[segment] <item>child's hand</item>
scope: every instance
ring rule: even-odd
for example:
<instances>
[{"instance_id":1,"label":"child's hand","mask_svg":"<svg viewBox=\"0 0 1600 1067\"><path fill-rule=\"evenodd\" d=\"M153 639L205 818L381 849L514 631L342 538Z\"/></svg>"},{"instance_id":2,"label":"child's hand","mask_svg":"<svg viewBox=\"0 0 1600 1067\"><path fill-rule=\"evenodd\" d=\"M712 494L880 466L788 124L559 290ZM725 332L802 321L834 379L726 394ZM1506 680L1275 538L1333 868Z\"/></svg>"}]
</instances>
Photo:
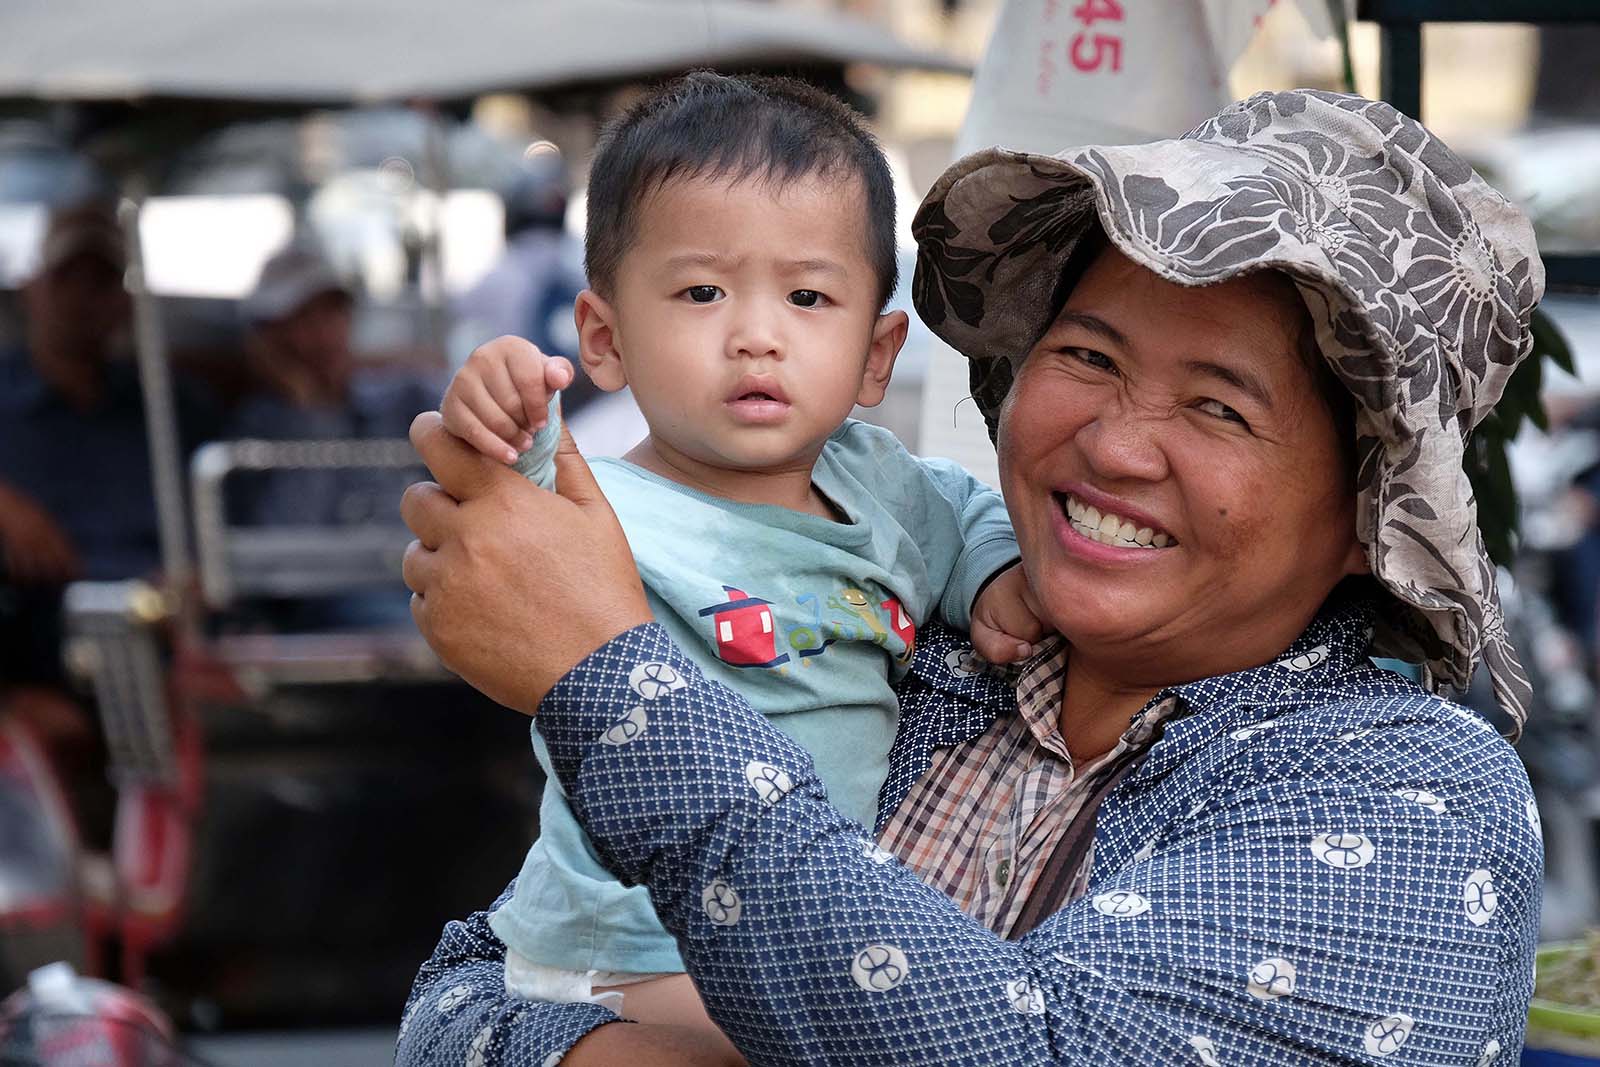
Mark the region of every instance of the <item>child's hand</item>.
<instances>
[{"instance_id":1,"label":"child's hand","mask_svg":"<svg viewBox=\"0 0 1600 1067\"><path fill-rule=\"evenodd\" d=\"M1012 663L1021 661L1033 653L1033 645L1049 632L1028 586L1020 564L1014 564L996 577L985 587L973 606L971 622L971 638L978 653L991 663Z\"/></svg>"},{"instance_id":2,"label":"child's hand","mask_svg":"<svg viewBox=\"0 0 1600 1067\"><path fill-rule=\"evenodd\" d=\"M478 346L450 382L440 406L445 428L489 457L511 463L532 444L533 434L546 424L549 396L572 382L573 368L565 358L547 356L528 340L507 335Z\"/></svg>"}]
</instances>

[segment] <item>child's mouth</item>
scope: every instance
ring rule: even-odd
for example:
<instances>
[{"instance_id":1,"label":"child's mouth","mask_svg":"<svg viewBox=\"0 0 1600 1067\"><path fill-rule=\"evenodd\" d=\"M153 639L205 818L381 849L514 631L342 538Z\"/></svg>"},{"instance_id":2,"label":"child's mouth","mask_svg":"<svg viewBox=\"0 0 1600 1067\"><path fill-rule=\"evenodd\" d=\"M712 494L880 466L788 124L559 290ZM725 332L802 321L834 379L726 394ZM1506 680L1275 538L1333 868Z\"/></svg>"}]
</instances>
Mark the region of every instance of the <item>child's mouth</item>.
<instances>
[{"instance_id":1,"label":"child's mouth","mask_svg":"<svg viewBox=\"0 0 1600 1067\"><path fill-rule=\"evenodd\" d=\"M780 385L768 375L746 375L736 384L725 403L739 421L750 423L771 423L782 419L788 413L790 405L786 395Z\"/></svg>"}]
</instances>

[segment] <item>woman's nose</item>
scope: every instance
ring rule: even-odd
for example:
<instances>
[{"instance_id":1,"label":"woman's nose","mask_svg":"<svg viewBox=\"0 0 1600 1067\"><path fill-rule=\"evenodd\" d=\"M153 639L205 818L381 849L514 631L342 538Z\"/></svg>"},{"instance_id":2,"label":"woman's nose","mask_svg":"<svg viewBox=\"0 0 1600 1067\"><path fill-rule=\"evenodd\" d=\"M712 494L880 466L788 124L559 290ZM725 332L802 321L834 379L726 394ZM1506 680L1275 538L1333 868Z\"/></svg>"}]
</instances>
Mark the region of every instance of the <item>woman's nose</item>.
<instances>
[{"instance_id":1,"label":"woman's nose","mask_svg":"<svg viewBox=\"0 0 1600 1067\"><path fill-rule=\"evenodd\" d=\"M1121 399L1107 406L1081 428L1076 436L1079 448L1097 475L1108 480L1124 479L1154 481L1164 479L1169 473L1165 440L1172 420L1169 412L1143 409Z\"/></svg>"}]
</instances>

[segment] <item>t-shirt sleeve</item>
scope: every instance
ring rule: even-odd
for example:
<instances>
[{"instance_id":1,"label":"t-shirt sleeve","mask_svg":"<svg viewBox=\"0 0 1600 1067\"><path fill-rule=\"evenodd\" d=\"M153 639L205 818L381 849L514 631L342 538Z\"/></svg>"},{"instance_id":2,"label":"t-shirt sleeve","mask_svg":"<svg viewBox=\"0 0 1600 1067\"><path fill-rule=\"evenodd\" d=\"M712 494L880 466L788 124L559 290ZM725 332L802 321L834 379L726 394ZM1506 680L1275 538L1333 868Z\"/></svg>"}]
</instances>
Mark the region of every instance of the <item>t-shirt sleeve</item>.
<instances>
[{"instance_id":1,"label":"t-shirt sleeve","mask_svg":"<svg viewBox=\"0 0 1600 1067\"><path fill-rule=\"evenodd\" d=\"M914 457L888 430L853 420L835 434L832 442L842 463L898 521L920 550L938 618L948 625L964 632L969 630L973 601L991 577L1020 558L1002 496L950 460Z\"/></svg>"},{"instance_id":2,"label":"t-shirt sleeve","mask_svg":"<svg viewBox=\"0 0 1600 1067\"><path fill-rule=\"evenodd\" d=\"M554 456L559 442L562 422L559 399L560 393L554 393L550 398L547 409L547 421L544 427L535 434L531 446L519 456L514 466L515 470L543 489L551 490L555 488Z\"/></svg>"},{"instance_id":3,"label":"t-shirt sleeve","mask_svg":"<svg viewBox=\"0 0 1600 1067\"><path fill-rule=\"evenodd\" d=\"M929 545L930 573L945 574L939 605L941 618L950 626L966 631L970 626L972 605L982 588L995 574L1018 561L1020 554L1008 514L1001 494L978 480L958 464L946 459L931 458L914 460L930 491L937 494L954 513L959 538L951 543Z\"/></svg>"}]
</instances>

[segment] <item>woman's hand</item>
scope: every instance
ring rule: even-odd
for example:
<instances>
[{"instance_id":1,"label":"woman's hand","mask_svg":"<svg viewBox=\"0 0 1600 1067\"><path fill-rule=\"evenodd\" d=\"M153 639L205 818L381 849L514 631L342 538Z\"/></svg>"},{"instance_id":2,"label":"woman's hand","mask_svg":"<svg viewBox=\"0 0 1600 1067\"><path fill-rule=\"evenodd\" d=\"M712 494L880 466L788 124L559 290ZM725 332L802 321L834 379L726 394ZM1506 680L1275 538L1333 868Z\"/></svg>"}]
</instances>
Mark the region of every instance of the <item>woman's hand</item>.
<instances>
[{"instance_id":1,"label":"woman's hand","mask_svg":"<svg viewBox=\"0 0 1600 1067\"><path fill-rule=\"evenodd\" d=\"M625 535L565 428L556 454L557 492L545 492L447 432L437 412L424 412L413 421L410 438L437 481L413 484L403 496L401 514L417 539L408 548L402 567L418 629L447 667L497 702L532 716L546 693L577 663L615 636L652 618Z\"/></svg>"}]
</instances>

